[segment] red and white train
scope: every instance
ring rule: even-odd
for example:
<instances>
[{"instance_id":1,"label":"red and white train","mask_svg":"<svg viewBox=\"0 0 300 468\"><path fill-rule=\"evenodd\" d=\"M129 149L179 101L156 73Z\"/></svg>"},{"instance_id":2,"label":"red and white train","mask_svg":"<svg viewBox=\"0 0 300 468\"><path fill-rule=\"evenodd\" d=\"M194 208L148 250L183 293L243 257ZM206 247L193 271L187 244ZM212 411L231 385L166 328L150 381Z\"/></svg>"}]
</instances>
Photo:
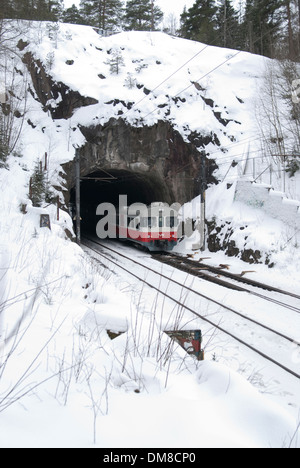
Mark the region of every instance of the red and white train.
<instances>
[{"instance_id":1,"label":"red and white train","mask_svg":"<svg viewBox=\"0 0 300 468\"><path fill-rule=\"evenodd\" d=\"M135 204L129 207L125 207L118 213L116 231L117 237L121 240L126 240L142 246L151 251L171 251L178 242L178 214L176 210L165 203L158 202L153 203L149 206Z\"/></svg>"}]
</instances>

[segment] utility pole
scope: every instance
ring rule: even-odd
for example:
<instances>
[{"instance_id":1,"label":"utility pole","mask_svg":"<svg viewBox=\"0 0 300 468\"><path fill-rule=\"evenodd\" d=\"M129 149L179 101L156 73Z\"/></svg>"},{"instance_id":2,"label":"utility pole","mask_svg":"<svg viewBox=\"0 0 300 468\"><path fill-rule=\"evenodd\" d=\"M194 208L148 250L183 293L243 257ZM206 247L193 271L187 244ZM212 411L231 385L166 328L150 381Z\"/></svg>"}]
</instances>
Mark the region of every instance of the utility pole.
<instances>
[{"instance_id":1,"label":"utility pole","mask_svg":"<svg viewBox=\"0 0 300 468\"><path fill-rule=\"evenodd\" d=\"M298 17L299 21L298 28L298 46L300 49L300 0L298 0Z\"/></svg>"},{"instance_id":2,"label":"utility pole","mask_svg":"<svg viewBox=\"0 0 300 468\"><path fill-rule=\"evenodd\" d=\"M192 245L192 250L198 250L205 251L206 247L206 158L203 152L201 156L200 183L200 216L199 223L197 229L199 233L199 243Z\"/></svg>"},{"instance_id":3,"label":"utility pole","mask_svg":"<svg viewBox=\"0 0 300 468\"><path fill-rule=\"evenodd\" d=\"M206 247L206 158L204 153L202 154L201 163L201 183L200 181L201 187L201 202L200 225L202 228L202 238L202 242L201 251L204 251Z\"/></svg>"},{"instance_id":4,"label":"utility pole","mask_svg":"<svg viewBox=\"0 0 300 468\"><path fill-rule=\"evenodd\" d=\"M284 153L283 158L283 192L286 193L286 156Z\"/></svg>"},{"instance_id":5,"label":"utility pole","mask_svg":"<svg viewBox=\"0 0 300 468\"><path fill-rule=\"evenodd\" d=\"M224 31L224 35L223 44L225 48L227 45L227 0L224 0Z\"/></svg>"},{"instance_id":6,"label":"utility pole","mask_svg":"<svg viewBox=\"0 0 300 468\"><path fill-rule=\"evenodd\" d=\"M75 151L75 179L76 187L75 185L76 197L76 239L78 244L82 243L81 242L81 227L80 206L80 152L78 148L76 148Z\"/></svg>"},{"instance_id":7,"label":"utility pole","mask_svg":"<svg viewBox=\"0 0 300 468\"><path fill-rule=\"evenodd\" d=\"M154 0L152 0L151 3L151 31L154 31Z\"/></svg>"}]
</instances>

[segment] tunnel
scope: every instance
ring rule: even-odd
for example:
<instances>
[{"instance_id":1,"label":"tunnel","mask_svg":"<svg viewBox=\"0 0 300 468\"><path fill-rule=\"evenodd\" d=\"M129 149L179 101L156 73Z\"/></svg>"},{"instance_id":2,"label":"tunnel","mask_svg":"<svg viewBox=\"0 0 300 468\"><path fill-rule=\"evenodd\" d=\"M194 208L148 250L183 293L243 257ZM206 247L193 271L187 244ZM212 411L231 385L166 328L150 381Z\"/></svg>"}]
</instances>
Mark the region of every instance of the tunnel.
<instances>
[{"instance_id":1,"label":"tunnel","mask_svg":"<svg viewBox=\"0 0 300 468\"><path fill-rule=\"evenodd\" d=\"M163 202L171 204L175 201L172 194L162 179L154 172L141 173L128 170L112 169L106 170L97 170L88 174L81 176L80 185L80 205L81 231L83 235L95 235L97 222L101 218L95 214L99 204L106 203L112 204L118 212L120 195L126 195L128 206L137 203L142 203L148 205L154 202ZM76 189L74 186L70 192L70 206L72 213L73 219L75 222L76 210ZM74 228L76 227L74 222Z\"/></svg>"},{"instance_id":2,"label":"tunnel","mask_svg":"<svg viewBox=\"0 0 300 468\"><path fill-rule=\"evenodd\" d=\"M126 195L128 206L134 203L142 203L149 206L152 202L177 203L182 205L199 195L199 182L205 161L207 177L206 185L214 183L213 173L216 168L213 160L206 159L204 151L200 151L204 141L200 145L185 141L182 136L169 122L159 121L155 125L137 127L131 126L122 119L111 119L105 127L98 125L90 127L79 127L86 141L77 151L74 159L61 165L62 169L61 174L65 207L70 207L74 220L75 210L75 200L76 168L80 167L81 219L81 226L82 232L88 231L94 233L99 220L96 215L97 206L102 203L110 203L117 208L119 204L119 195ZM77 167L76 163L76 154L80 161Z\"/></svg>"}]
</instances>

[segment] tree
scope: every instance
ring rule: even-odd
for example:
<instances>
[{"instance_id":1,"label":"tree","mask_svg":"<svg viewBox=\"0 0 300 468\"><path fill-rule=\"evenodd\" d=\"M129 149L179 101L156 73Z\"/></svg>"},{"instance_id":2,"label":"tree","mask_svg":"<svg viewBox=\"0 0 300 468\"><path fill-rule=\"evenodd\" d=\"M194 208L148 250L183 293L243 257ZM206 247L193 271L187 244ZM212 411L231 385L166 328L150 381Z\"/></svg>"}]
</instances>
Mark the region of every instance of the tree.
<instances>
[{"instance_id":1,"label":"tree","mask_svg":"<svg viewBox=\"0 0 300 468\"><path fill-rule=\"evenodd\" d=\"M290 141L292 145L289 149L290 152L295 154L300 155L300 108L299 104L291 98L291 90L299 78L299 67L297 67L297 64L289 60L284 60L279 62L279 66L282 86L281 89L281 95L285 102L287 111L289 118L290 123L289 128L285 130L290 136Z\"/></svg>"},{"instance_id":2,"label":"tree","mask_svg":"<svg viewBox=\"0 0 300 468\"><path fill-rule=\"evenodd\" d=\"M49 18L50 21L60 21L62 18L63 13L64 9L63 0L41 0L48 4Z\"/></svg>"},{"instance_id":3,"label":"tree","mask_svg":"<svg viewBox=\"0 0 300 468\"><path fill-rule=\"evenodd\" d=\"M262 55L273 57L283 20L282 10L283 2L282 0L246 0L245 14L243 23L244 37L244 46L248 51Z\"/></svg>"},{"instance_id":4,"label":"tree","mask_svg":"<svg viewBox=\"0 0 300 468\"><path fill-rule=\"evenodd\" d=\"M131 0L126 3L125 18L125 26L127 30L148 31L155 30L163 18L163 14L159 7L155 5L154 0Z\"/></svg>"},{"instance_id":5,"label":"tree","mask_svg":"<svg viewBox=\"0 0 300 468\"><path fill-rule=\"evenodd\" d=\"M241 49L241 37L239 20L238 16L239 16L238 12L233 7L231 0L221 0L216 15L216 20L219 39L218 45L229 48L237 49Z\"/></svg>"},{"instance_id":6,"label":"tree","mask_svg":"<svg viewBox=\"0 0 300 468\"><path fill-rule=\"evenodd\" d=\"M116 74L118 75L120 73L121 67L125 66L124 61L124 60L120 51L118 50L113 50L111 54L112 55L110 59L106 62L110 67L110 71L112 74Z\"/></svg>"},{"instance_id":7,"label":"tree","mask_svg":"<svg viewBox=\"0 0 300 468\"><path fill-rule=\"evenodd\" d=\"M45 175L40 166L40 162L38 160L35 165L34 171L32 176L30 180L30 198L34 207L40 207L45 199L46 183L45 179Z\"/></svg>"},{"instance_id":8,"label":"tree","mask_svg":"<svg viewBox=\"0 0 300 468\"><path fill-rule=\"evenodd\" d=\"M180 35L185 38L195 40L209 44L215 44L218 37L217 34L217 19L216 15L217 11L217 7L214 0L196 0L193 6L187 10L185 9L181 16L181 28Z\"/></svg>"},{"instance_id":9,"label":"tree","mask_svg":"<svg viewBox=\"0 0 300 468\"><path fill-rule=\"evenodd\" d=\"M27 100L28 84L25 75L18 76L19 71L6 69L4 70L5 76L5 99L0 105L0 132L1 160L4 161L9 154L15 151L21 134L27 110Z\"/></svg>"},{"instance_id":10,"label":"tree","mask_svg":"<svg viewBox=\"0 0 300 468\"><path fill-rule=\"evenodd\" d=\"M287 17L288 31L288 41L289 57L290 59L294 59L295 57L294 40L293 35L292 24L291 5L291 1L289 0L285 0L286 13Z\"/></svg>"},{"instance_id":11,"label":"tree","mask_svg":"<svg viewBox=\"0 0 300 468\"><path fill-rule=\"evenodd\" d=\"M72 6L64 10L63 13L62 18L64 23L79 24L85 24L85 21L83 16L80 11L74 3Z\"/></svg>"},{"instance_id":12,"label":"tree","mask_svg":"<svg viewBox=\"0 0 300 468\"><path fill-rule=\"evenodd\" d=\"M23 126L26 114L27 108L28 85L26 75L23 71L13 66L13 57L18 53L18 49L13 45L18 43L24 32L24 24L20 24L20 22L0 19L0 73L1 77L0 96L0 159L2 164L5 163L7 156L16 150Z\"/></svg>"},{"instance_id":13,"label":"tree","mask_svg":"<svg viewBox=\"0 0 300 468\"><path fill-rule=\"evenodd\" d=\"M0 103L0 168L5 165L6 160L9 152L9 148L8 148L5 136L5 129L4 118L1 105Z\"/></svg>"},{"instance_id":14,"label":"tree","mask_svg":"<svg viewBox=\"0 0 300 468\"><path fill-rule=\"evenodd\" d=\"M80 12L83 18L85 23L98 28L104 32L112 32L116 30L120 27L122 23L123 13L123 2L120 0L82 0L80 4Z\"/></svg>"},{"instance_id":15,"label":"tree","mask_svg":"<svg viewBox=\"0 0 300 468\"><path fill-rule=\"evenodd\" d=\"M282 171L287 171L292 177L298 169L300 161L299 157L300 153L300 112L299 103L293 101L291 91L293 84L298 77L298 71L297 64L289 60L278 61L275 60L271 61L267 61L265 75L260 92L258 94L259 99L257 111L258 126L263 146L262 151L264 155L270 158L270 167L276 163L279 167L279 178L282 174Z\"/></svg>"},{"instance_id":16,"label":"tree","mask_svg":"<svg viewBox=\"0 0 300 468\"><path fill-rule=\"evenodd\" d=\"M8 0L4 2L1 2L0 7L0 19L7 18L11 18L12 16L13 9L11 0Z\"/></svg>"},{"instance_id":17,"label":"tree","mask_svg":"<svg viewBox=\"0 0 300 468\"><path fill-rule=\"evenodd\" d=\"M295 2L297 5L297 22L298 38L298 55L300 55L300 0L295 0Z\"/></svg>"},{"instance_id":18,"label":"tree","mask_svg":"<svg viewBox=\"0 0 300 468\"><path fill-rule=\"evenodd\" d=\"M5 0L5 4L2 8L1 14L3 18L16 19L34 20L47 21L58 21L61 17L63 9L63 0Z\"/></svg>"},{"instance_id":19,"label":"tree","mask_svg":"<svg viewBox=\"0 0 300 468\"><path fill-rule=\"evenodd\" d=\"M286 43L281 48L285 49L285 56L294 61L300 61L300 0L283 0L284 6L284 17L286 20L287 27L286 38Z\"/></svg>"}]
</instances>

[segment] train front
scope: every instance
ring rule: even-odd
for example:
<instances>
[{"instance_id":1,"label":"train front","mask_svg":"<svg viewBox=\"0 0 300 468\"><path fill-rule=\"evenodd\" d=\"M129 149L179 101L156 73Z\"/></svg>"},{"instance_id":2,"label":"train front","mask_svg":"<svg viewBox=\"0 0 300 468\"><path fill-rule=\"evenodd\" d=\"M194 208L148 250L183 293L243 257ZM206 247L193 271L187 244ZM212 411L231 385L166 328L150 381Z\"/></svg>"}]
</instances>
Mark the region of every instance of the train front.
<instances>
[{"instance_id":1,"label":"train front","mask_svg":"<svg viewBox=\"0 0 300 468\"><path fill-rule=\"evenodd\" d=\"M127 239L135 243L143 246L150 251L169 251L174 248L178 241L178 227L179 223L178 218L178 212L174 207L164 203L159 202L157 203L152 203L151 206L132 206L128 208L127 217Z\"/></svg>"}]
</instances>

